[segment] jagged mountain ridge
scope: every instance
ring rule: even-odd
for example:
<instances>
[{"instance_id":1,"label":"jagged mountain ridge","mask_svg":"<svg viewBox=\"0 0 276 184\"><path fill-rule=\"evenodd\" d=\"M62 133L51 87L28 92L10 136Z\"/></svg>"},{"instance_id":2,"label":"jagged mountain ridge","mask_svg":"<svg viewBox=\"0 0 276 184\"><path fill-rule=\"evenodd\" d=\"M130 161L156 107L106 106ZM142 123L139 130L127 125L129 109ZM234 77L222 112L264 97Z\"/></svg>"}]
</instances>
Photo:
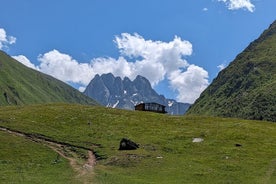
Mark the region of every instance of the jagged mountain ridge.
<instances>
[{"instance_id":1,"label":"jagged mountain ridge","mask_svg":"<svg viewBox=\"0 0 276 184\"><path fill-rule=\"evenodd\" d=\"M221 71L211 84L201 95L191 107L186 114L193 114L241 118L248 119L267 120L276 122L276 21L273 22L267 30L264 31L259 38L254 41L241 53L234 60L228 67Z\"/></svg>"},{"instance_id":2,"label":"jagged mountain ridge","mask_svg":"<svg viewBox=\"0 0 276 184\"><path fill-rule=\"evenodd\" d=\"M85 104L90 105L96 105L97 103L93 100L72 87L48 75L44 74L40 72L27 67L14 59L2 51L0 51L0 106L9 105L16 105L37 104L58 102L73 103Z\"/></svg>"},{"instance_id":3,"label":"jagged mountain ridge","mask_svg":"<svg viewBox=\"0 0 276 184\"><path fill-rule=\"evenodd\" d=\"M151 86L150 82L146 78L139 75L132 81L127 77L123 79L116 77L113 74L109 73L108 74L96 75L91 81L83 93L99 102L101 104L108 107L126 109L133 110L135 105L144 102L155 102L166 106L166 110L169 114L180 115L184 114L188 108L190 104L177 102L172 99L166 99L163 95L159 95Z\"/></svg>"}]
</instances>

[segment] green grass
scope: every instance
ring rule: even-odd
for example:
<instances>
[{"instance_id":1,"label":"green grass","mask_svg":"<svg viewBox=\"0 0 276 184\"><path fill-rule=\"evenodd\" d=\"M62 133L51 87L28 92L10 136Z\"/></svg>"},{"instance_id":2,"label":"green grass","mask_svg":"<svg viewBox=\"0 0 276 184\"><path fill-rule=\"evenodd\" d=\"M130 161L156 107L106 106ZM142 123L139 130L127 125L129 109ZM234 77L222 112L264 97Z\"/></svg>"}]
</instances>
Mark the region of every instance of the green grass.
<instances>
[{"instance_id":1,"label":"green grass","mask_svg":"<svg viewBox=\"0 0 276 184\"><path fill-rule=\"evenodd\" d=\"M276 183L276 136L276 124L271 122L194 116L174 116L145 112L130 111L98 107L63 104L51 104L47 105L37 105L21 107L0 107L0 126L29 133L40 134L52 139L93 149L102 159L98 160L95 170L95 183L135 183L139 184L146 183L258 183ZM120 139L124 137L128 138L140 144L139 150L123 151L118 150ZM192 143L193 137L200 137L205 140L200 143ZM237 142L242 147L236 147ZM92 125L87 125L90 120ZM8 149L4 155L9 153ZM4 143L1 138L1 145Z\"/></svg>"},{"instance_id":2,"label":"green grass","mask_svg":"<svg viewBox=\"0 0 276 184\"><path fill-rule=\"evenodd\" d=\"M1 139L0 148L1 152L0 153L0 183L6 184L11 183L38 183L36 184L46 183L50 184L55 183L77 183L77 181L74 177L75 173L70 167L69 163L61 157L59 159L56 163L57 154L50 149L45 146L30 141L23 138L0 131L0 141Z\"/></svg>"}]
</instances>

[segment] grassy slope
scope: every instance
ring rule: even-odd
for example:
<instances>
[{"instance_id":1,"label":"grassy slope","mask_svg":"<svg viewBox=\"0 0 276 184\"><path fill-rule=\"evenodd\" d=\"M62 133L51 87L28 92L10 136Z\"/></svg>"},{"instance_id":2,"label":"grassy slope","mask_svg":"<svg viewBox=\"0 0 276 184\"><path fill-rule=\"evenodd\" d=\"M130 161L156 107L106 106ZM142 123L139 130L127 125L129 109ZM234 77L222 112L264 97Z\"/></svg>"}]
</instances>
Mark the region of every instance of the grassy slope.
<instances>
[{"instance_id":1,"label":"grassy slope","mask_svg":"<svg viewBox=\"0 0 276 184\"><path fill-rule=\"evenodd\" d=\"M199 99L195 103L187 112L189 114L195 114L230 117L236 117L248 119L256 119L261 120L276 121L276 62L276 20L258 39L253 42L240 54L236 58L227 68L220 72L216 79L212 83L201 95Z\"/></svg>"},{"instance_id":2,"label":"grassy slope","mask_svg":"<svg viewBox=\"0 0 276 184\"><path fill-rule=\"evenodd\" d=\"M0 125L6 127L30 133L42 134L52 139L92 148L104 159L98 161L96 168L96 183L204 183L276 183L276 177L276 127L274 123L245 120L189 116L183 117L178 117L152 113L122 110L78 105L60 104L56 105L38 105L22 107L0 107ZM119 142L122 137L127 137L140 144L140 149L132 151L118 151ZM194 137L205 138L203 143L191 143ZM243 145L240 147L235 147L236 142ZM0 145L4 144L3 138L1 138ZM6 150L4 156L12 151ZM93 146L95 142L102 146ZM91 125L86 124L91 120ZM15 183L21 183L18 179Z\"/></svg>"},{"instance_id":3,"label":"grassy slope","mask_svg":"<svg viewBox=\"0 0 276 184\"><path fill-rule=\"evenodd\" d=\"M0 131L0 141L1 139L0 148L1 152L0 153L0 183L40 183L48 184L57 183L74 183L78 181L74 177L73 169L70 169L69 163L61 157L60 158L58 163L54 162L58 155L48 148L37 143L31 142L23 138Z\"/></svg>"},{"instance_id":4,"label":"grassy slope","mask_svg":"<svg viewBox=\"0 0 276 184\"><path fill-rule=\"evenodd\" d=\"M0 105L19 104L17 105L28 104L46 103L53 102L65 102L70 103L93 104L97 104L93 100L66 84L52 77L39 72L29 68L18 62L9 56L4 53L5 52L0 51Z\"/></svg>"}]
</instances>

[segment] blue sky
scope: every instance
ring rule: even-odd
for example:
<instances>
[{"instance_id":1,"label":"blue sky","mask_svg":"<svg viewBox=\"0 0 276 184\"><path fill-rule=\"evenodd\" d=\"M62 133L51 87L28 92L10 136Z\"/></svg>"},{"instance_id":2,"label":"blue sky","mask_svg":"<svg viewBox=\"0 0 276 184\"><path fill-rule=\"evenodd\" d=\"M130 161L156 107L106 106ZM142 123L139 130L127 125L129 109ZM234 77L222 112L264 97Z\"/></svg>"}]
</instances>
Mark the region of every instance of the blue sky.
<instances>
[{"instance_id":1,"label":"blue sky","mask_svg":"<svg viewBox=\"0 0 276 184\"><path fill-rule=\"evenodd\" d=\"M226 66L251 42L255 39L276 19L276 0L141 0L137 1L123 0L110 1L104 0L49 0L45 1L29 0L12 0L6 1L0 0L1 9L0 22L0 49L4 51L26 65L40 71L51 75L69 84L78 89L83 90L95 74L110 72L117 76L126 76L133 79L138 75L142 75L148 78L157 92L169 98L174 98L179 101L192 103L217 75L221 68Z\"/></svg>"}]
</instances>

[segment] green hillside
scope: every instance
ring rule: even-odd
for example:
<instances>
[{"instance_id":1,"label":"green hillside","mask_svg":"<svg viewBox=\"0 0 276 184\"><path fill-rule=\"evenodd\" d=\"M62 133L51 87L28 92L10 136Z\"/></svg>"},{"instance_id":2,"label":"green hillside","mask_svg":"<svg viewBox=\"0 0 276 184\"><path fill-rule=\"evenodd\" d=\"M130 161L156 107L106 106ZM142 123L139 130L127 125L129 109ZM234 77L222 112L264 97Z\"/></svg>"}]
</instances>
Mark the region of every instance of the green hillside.
<instances>
[{"instance_id":1,"label":"green hillside","mask_svg":"<svg viewBox=\"0 0 276 184\"><path fill-rule=\"evenodd\" d=\"M15 106L0 107L0 181L4 183L64 183L129 184L155 184L173 184L186 183L209 184L234 183L245 184L249 183L264 184L276 183L276 141L275 137L276 127L274 123L263 121L187 116L171 116L155 113L114 109L101 107L63 104L52 104L50 105ZM50 141L62 144L59 148L66 156L79 161L77 165L72 164L72 159L58 158L57 153L50 149L53 145L34 139L38 137ZM141 146L137 150L123 151L118 151L120 139L124 137L129 138ZM97 162L92 172L83 174L89 170L83 166L87 157L87 152L91 148L97 157ZM4 128L27 134L29 138L3 130ZM202 138L203 142L193 142L193 138ZM78 164L82 166L75 170Z\"/></svg>"},{"instance_id":2,"label":"green hillside","mask_svg":"<svg viewBox=\"0 0 276 184\"><path fill-rule=\"evenodd\" d=\"M188 111L187 114L193 114L217 116L230 117L235 117L249 119L276 121L276 20L258 39L253 42L240 54L236 58L228 67L221 71L211 84L201 95Z\"/></svg>"},{"instance_id":3,"label":"green hillside","mask_svg":"<svg viewBox=\"0 0 276 184\"><path fill-rule=\"evenodd\" d=\"M0 131L0 141L1 139L0 148L1 149L0 156L0 183L40 183L47 183L51 184L58 183L76 183L78 179L74 178L75 173L74 173L73 169L70 169L70 166L67 160L60 158L59 163L55 165L54 161L58 155L50 149L28 140L22 138L18 136L11 135L7 133Z\"/></svg>"},{"instance_id":4,"label":"green hillside","mask_svg":"<svg viewBox=\"0 0 276 184\"><path fill-rule=\"evenodd\" d=\"M81 93L77 90L62 82L52 77L29 68L20 63L1 51L0 52L0 106L7 105L12 105L35 104L39 103L62 102L88 104L92 105L97 104L93 100L87 97Z\"/></svg>"}]
</instances>

